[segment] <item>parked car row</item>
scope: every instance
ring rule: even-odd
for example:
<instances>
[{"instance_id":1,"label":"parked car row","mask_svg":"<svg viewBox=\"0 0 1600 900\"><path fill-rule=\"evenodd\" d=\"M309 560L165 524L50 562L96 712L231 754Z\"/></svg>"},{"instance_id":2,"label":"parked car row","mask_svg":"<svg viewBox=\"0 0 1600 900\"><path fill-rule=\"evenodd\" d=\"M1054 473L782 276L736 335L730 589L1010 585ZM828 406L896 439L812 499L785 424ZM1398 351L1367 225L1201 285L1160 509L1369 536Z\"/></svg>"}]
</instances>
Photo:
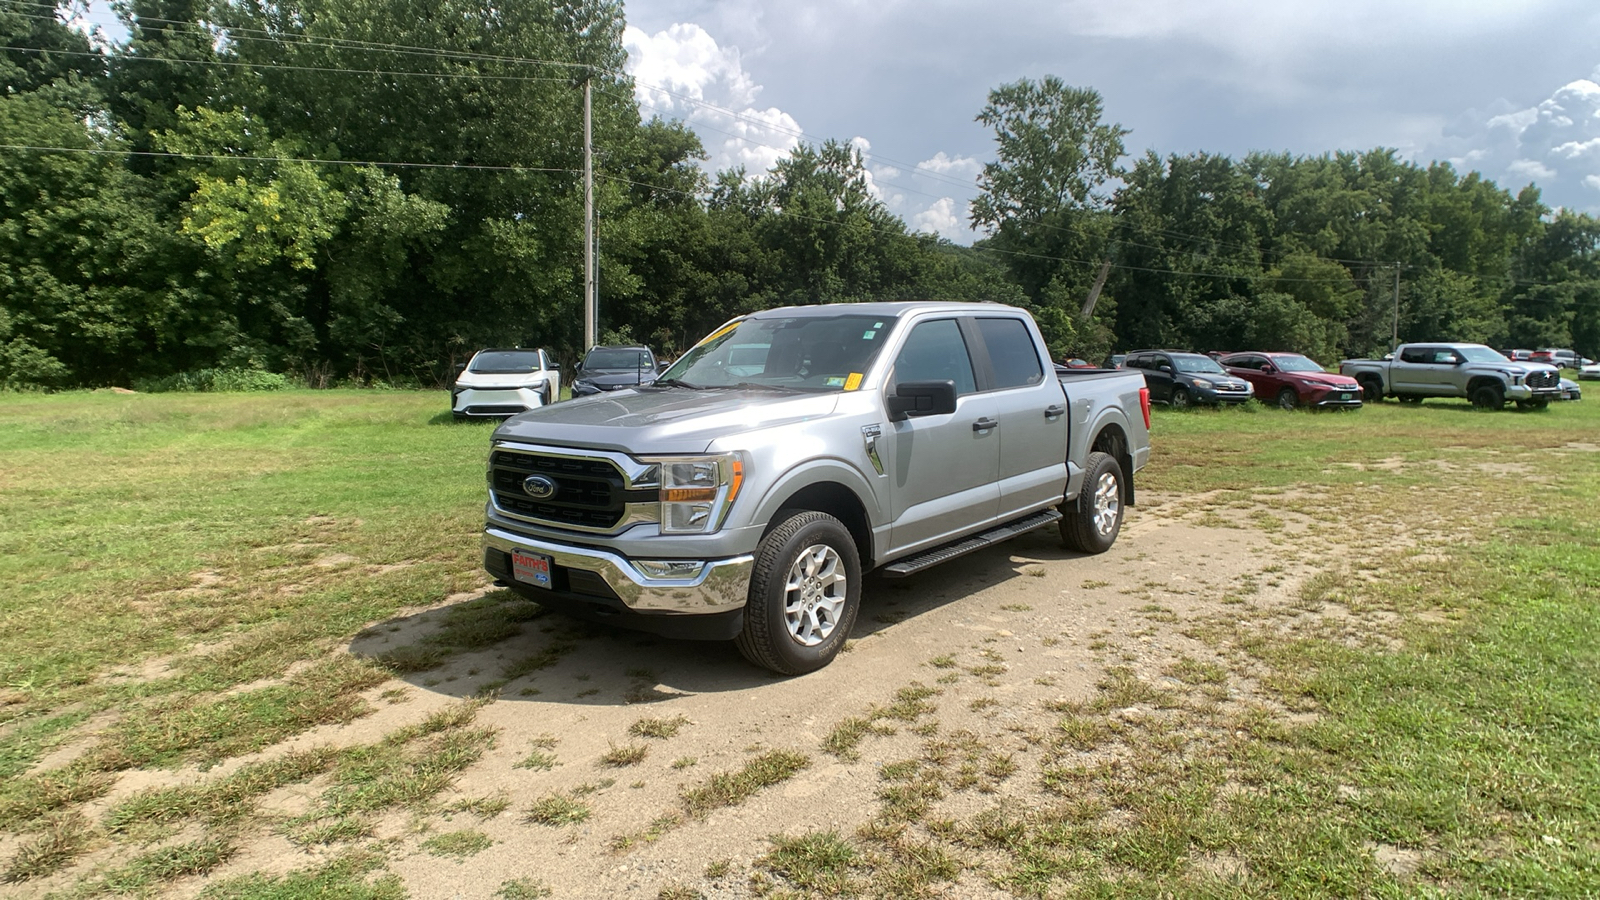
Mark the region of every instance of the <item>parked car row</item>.
<instances>
[{"instance_id":1,"label":"parked car row","mask_svg":"<svg viewBox=\"0 0 1600 900\"><path fill-rule=\"evenodd\" d=\"M452 414L456 419L479 418L503 418L553 403L560 398L561 374L548 350L523 348L492 348L479 351L465 364L458 368L452 392ZM663 366L649 348L639 345L592 347L574 371L570 391L575 398L652 383Z\"/></svg>"},{"instance_id":2,"label":"parked car row","mask_svg":"<svg viewBox=\"0 0 1600 900\"><path fill-rule=\"evenodd\" d=\"M1105 363L1107 368L1128 367L1142 371L1153 400L1181 408L1195 404L1236 405L1256 398L1283 408L1359 408L1363 400L1361 389L1353 378L1328 371L1302 354L1253 351L1211 355L1179 350L1138 350L1123 354L1113 354Z\"/></svg>"}]
</instances>

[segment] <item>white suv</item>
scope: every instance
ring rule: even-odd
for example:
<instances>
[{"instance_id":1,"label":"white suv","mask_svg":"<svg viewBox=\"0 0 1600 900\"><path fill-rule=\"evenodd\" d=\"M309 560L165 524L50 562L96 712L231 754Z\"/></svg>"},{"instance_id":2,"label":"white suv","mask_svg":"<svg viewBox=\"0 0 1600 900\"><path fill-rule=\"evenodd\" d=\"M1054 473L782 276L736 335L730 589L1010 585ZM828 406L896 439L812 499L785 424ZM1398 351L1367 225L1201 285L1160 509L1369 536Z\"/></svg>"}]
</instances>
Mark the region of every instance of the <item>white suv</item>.
<instances>
[{"instance_id":1,"label":"white suv","mask_svg":"<svg viewBox=\"0 0 1600 900\"><path fill-rule=\"evenodd\" d=\"M545 349L510 348L481 350L459 371L452 392L452 413L457 420L472 417L506 417L552 403L559 398L560 376L558 368Z\"/></svg>"}]
</instances>

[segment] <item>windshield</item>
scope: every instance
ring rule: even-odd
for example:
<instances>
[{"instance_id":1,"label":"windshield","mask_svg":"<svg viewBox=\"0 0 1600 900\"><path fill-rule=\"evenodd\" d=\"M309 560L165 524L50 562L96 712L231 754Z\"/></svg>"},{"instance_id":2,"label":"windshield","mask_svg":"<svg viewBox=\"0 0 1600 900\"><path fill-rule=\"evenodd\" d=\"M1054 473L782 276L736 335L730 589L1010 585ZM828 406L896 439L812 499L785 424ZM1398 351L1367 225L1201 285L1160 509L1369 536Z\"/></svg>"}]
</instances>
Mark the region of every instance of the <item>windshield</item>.
<instances>
[{"instance_id":1,"label":"windshield","mask_svg":"<svg viewBox=\"0 0 1600 900\"><path fill-rule=\"evenodd\" d=\"M530 373L540 369L540 361L537 351L510 350L512 351L489 351L478 353L471 363L470 370L475 373L494 374L513 374Z\"/></svg>"},{"instance_id":2,"label":"windshield","mask_svg":"<svg viewBox=\"0 0 1600 900\"><path fill-rule=\"evenodd\" d=\"M637 349L594 349L589 352L583 363L584 370L609 369L653 369L653 362L649 351Z\"/></svg>"},{"instance_id":3,"label":"windshield","mask_svg":"<svg viewBox=\"0 0 1600 900\"><path fill-rule=\"evenodd\" d=\"M1208 357L1197 355L1174 355L1172 358L1178 372L1191 373L1226 374L1225 370L1215 361Z\"/></svg>"},{"instance_id":4,"label":"windshield","mask_svg":"<svg viewBox=\"0 0 1600 900\"><path fill-rule=\"evenodd\" d=\"M741 320L719 331L689 351L663 374L661 381L699 387L753 386L814 391L854 390L895 323L891 317L840 314L836 316L759 317Z\"/></svg>"},{"instance_id":5,"label":"windshield","mask_svg":"<svg viewBox=\"0 0 1600 900\"><path fill-rule=\"evenodd\" d=\"M1467 361L1481 363L1506 362L1507 358L1499 352L1484 346L1466 345L1456 347L1457 352Z\"/></svg>"},{"instance_id":6,"label":"windshield","mask_svg":"<svg viewBox=\"0 0 1600 900\"><path fill-rule=\"evenodd\" d=\"M1292 373L1298 372L1303 373L1317 373L1326 371L1323 367L1306 357L1295 354L1272 356L1271 360L1280 371Z\"/></svg>"}]
</instances>

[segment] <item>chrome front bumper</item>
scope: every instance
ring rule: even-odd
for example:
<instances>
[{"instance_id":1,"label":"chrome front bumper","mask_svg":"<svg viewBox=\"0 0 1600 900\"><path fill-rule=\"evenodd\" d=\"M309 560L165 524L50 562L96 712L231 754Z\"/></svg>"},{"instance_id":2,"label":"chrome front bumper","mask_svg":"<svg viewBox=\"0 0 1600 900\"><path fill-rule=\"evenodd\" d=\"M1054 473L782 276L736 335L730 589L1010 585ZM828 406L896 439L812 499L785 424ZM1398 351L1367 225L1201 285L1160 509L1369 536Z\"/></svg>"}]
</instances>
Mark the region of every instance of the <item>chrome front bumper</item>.
<instances>
[{"instance_id":1,"label":"chrome front bumper","mask_svg":"<svg viewBox=\"0 0 1600 900\"><path fill-rule=\"evenodd\" d=\"M550 557L553 566L593 574L603 581L629 611L647 613L710 614L725 613L745 606L754 557L748 554L724 559L695 561L699 566L683 578L654 578L647 575L626 558L604 550L552 542L489 526L484 529L485 550L497 550L507 554L520 550ZM529 595L536 596L540 588L526 584Z\"/></svg>"}]
</instances>

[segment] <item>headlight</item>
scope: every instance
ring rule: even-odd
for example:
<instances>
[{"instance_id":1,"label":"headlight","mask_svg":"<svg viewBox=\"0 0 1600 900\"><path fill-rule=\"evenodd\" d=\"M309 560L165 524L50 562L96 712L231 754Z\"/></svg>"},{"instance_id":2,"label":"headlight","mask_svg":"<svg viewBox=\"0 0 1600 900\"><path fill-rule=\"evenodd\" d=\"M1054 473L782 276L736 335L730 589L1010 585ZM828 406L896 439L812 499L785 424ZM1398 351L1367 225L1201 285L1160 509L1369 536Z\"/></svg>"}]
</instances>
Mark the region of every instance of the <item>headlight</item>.
<instances>
[{"instance_id":1,"label":"headlight","mask_svg":"<svg viewBox=\"0 0 1600 900\"><path fill-rule=\"evenodd\" d=\"M659 466L660 526L662 533L679 534L711 533L717 530L741 488L744 475L744 461L741 454L734 453L715 456L650 458L642 461Z\"/></svg>"},{"instance_id":2,"label":"headlight","mask_svg":"<svg viewBox=\"0 0 1600 900\"><path fill-rule=\"evenodd\" d=\"M1212 381L1195 377L1192 382L1195 387L1203 389L1210 389L1214 386Z\"/></svg>"}]
</instances>

